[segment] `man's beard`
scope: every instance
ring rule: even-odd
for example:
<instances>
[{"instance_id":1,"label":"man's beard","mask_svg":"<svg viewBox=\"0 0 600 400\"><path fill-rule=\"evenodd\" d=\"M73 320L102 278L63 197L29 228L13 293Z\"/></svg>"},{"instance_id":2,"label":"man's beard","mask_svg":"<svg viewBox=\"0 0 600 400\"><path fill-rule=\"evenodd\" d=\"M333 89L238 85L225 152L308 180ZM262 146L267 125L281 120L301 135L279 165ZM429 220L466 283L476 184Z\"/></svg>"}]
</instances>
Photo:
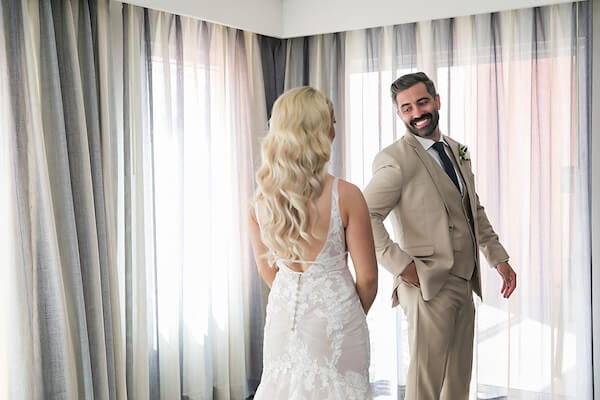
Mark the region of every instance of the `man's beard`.
<instances>
[{"instance_id":1,"label":"man's beard","mask_svg":"<svg viewBox=\"0 0 600 400\"><path fill-rule=\"evenodd\" d=\"M431 113L427 113L422 115L421 117L412 119L409 124L405 123L408 130L412 133L418 136L425 138L431 137L437 128L439 123L439 113L436 109ZM424 119L429 119L430 121L428 125L420 129L416 128L415 123Z\"/></svg>"}]
</instances>

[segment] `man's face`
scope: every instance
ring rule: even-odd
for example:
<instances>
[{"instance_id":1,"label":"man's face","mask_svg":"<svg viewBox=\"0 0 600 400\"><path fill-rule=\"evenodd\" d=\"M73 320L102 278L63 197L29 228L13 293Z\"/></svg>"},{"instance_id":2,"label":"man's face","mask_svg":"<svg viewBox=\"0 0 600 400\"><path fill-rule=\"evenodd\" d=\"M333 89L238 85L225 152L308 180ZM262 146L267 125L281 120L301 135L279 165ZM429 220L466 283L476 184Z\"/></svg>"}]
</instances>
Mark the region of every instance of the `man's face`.
<instances>
[{"instance_id":1,"label":"man's face","mask_svg":"<svg viewBox=\"0 0 600 400\"><path fill-rule=\"evenodd\" d=\"M425 84L420 82L411 87L400 92L396 96L396 103L398 107L397 114L403 121L410 132L424 138L432 138L438 126L440 102L439 95L434 98L427 92Z\"/></svg>"}]
</instances>

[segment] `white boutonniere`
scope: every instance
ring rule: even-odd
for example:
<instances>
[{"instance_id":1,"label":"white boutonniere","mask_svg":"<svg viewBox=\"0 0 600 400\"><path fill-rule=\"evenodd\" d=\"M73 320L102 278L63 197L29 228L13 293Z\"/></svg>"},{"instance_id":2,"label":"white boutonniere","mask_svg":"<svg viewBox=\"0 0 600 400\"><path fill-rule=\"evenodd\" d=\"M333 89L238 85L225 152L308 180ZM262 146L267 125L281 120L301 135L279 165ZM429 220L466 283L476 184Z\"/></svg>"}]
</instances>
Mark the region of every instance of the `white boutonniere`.
<instances>
[{"instance_id":1,"label":"white boutonniere","mask_svg":"<svg viewBox=\"0 0 600 400\"><path fill-rule=\"evenodd\" d=\"M459 158L459 162L461 165L463 161L469 161L471 160L469 151L467 146L463 145L459 145L458 150Z\"/></svg>"}]
</instances>

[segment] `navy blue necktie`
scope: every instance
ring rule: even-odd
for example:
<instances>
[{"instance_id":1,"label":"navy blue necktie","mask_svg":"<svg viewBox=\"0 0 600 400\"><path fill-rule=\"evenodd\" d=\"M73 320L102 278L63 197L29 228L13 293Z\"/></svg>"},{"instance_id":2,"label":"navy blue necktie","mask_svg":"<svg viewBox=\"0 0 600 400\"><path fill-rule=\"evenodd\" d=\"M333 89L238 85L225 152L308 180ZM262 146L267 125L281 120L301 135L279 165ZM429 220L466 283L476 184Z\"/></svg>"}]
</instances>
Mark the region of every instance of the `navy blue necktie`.
<instances>
[{"instance_id":1,"label":"navy blue necktie","mask_svg":"<svg viewBox=\"0 0 600 400\"><path fill-rule=\"evenodd\" d=\"M442 141L439 141L434 143L432 147L436 150L439 155L442 162L443 167L446 173L456 186L460 193L460 188L457 176L454 167L445 150L444 145Z\"/></svg>"}]
</instances>

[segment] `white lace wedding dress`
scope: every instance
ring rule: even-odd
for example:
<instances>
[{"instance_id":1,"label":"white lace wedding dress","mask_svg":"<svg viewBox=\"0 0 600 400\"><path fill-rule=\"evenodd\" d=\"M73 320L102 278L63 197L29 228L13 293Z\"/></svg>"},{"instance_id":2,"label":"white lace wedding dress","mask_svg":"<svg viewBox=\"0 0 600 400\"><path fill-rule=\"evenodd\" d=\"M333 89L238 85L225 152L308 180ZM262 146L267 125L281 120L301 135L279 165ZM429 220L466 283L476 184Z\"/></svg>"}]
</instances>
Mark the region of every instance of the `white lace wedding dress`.
<instances>
[{"instance_id":1,"label":"white lace wedding dress","mask_svg":"<svg viewBox=\"0 0 600 400\"><path fill-rule=\"evenodd\" d=\"M354 282L347 265L345 234L339 210L338 178L332 184L331 214L328 235L321 251L308 270L303 273L292 271L282 259L277 262L279 268L268 299L266 322L264 332L263 372L260 384L254 397L255 400L363 400L372 398L368 373L370 352L368 330L365 316L356 291Z\"/></svg>"}]
</instances>

